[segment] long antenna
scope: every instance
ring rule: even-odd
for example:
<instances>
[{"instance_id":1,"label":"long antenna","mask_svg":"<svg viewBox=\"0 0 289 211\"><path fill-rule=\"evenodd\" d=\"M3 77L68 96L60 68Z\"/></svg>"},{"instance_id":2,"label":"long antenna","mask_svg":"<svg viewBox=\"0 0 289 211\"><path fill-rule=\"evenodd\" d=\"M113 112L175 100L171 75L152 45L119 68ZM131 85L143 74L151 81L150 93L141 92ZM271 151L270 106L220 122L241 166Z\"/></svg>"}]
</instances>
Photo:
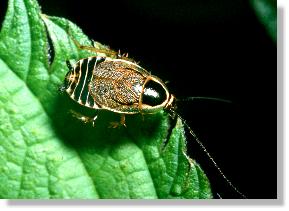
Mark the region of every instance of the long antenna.
<instances>
[{"instance_id":1,"label":"long antenna","mask_svg":"<svg viewBox=\"0 0 289 211\"><path fill-rule=\"evenodd\" d=\"M232 103L232 101L225 99L220 98L208 97L187 97L183 98L179 98L175 100L178 101L182 101L180 102L186 101L201 100L209 100L222 102L227 103Z\"/></svg>"},{"instance_id":2,"label":"long antenna","mask_svg":"<svg viewBox=\"0 0 289 211\"><path fill-rule=\"evenodd\" d=\"M225 175L217 164L214 159L207 150L203 143L201 142L197 136L193 131L189 125L187 124L185 119L183 118L177 113L174 110L170 109L170 112L177 115L177 117L181 119L183 123L187 128L195 140L203 150L211 161L221 175L229 185L232 188L243 198L246 199L247 197L236 188L232 183Z\"/></svg>"}]
</instances>

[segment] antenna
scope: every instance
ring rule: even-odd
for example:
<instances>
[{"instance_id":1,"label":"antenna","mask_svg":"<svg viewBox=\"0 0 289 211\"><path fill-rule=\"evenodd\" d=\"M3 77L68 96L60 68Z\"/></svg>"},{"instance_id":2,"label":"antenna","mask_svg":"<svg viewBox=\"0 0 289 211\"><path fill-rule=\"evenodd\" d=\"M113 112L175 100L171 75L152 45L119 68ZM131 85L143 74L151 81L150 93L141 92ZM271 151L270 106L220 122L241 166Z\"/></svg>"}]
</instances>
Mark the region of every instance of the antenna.
<instances>
[{"instance_id":1,"label":"antenna","mask_svg":"<svg viewBox=\"0 0 289 211\"><path fill-rule=\"evenodd\" d=\"M181 119L183 123L187 128L192 136L206 154L210 160L216 168L221 175L233 190L237 192L242 198L246 199L247 197L236 188L232 183L225 175L217 164L214 159L207 150L203 143L202 143L194 132L191 128L186 122L187 121L176 112L174 110L170 109L169 111L173 113L171 114L177 115L177 117Z\"/></svg>"},{"instance_id":2,"label":"antenna","mask_svg":"<svg viewBox=\"0 0 289 211\"><path fill-rule=\"evenodd\" d=\"M225 99L220 98L208 97L186 97L184 98L176 99L176 101L180 101L182 102L187 101L202 100L209 100L222 102L227 103L232 103L232 101Z\"/></svg>"}]
</instances>

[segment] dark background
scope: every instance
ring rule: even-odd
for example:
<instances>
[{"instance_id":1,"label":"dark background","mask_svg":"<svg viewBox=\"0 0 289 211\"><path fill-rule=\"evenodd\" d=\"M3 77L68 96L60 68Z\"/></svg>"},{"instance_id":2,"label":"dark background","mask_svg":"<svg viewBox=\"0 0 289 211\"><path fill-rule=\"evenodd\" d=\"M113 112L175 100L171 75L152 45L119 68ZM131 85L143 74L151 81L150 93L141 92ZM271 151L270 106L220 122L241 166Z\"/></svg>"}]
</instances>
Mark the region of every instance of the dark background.
<instances>
[{"instance_id":1,"label":"dark background","mask_svg":"<svg viewBox=\"0 0 289 211\"><path fill-rule=\"evenodd\" d=\"M242 0L210 0L204 1L198 0L192 1L186 0L136 0L111 1L97 0L93 1L85 0L78 1L64 0L39 0L44 14L65 17L78 25L87 35L95 40L127 53L145 68L165 81L169 81L168 87L177 97L196 96L216 97L231 100L233 103L225 103L208 100L195 100L191 102L179 103L179 113L184 117L207 148L224 173L239 190L249 198L273 198L277 197L276 122L277 115L276 108L276 42L272 40L263 26L257 18L249 2ZM210 179L216 198L218 193L222 198L237 198L238 196L223 179L197 144L190 137L188 144L190 156L199 162ZM5 3L1 3L1 15L3 19L2 8L6 8Z\"/></svg>"}]
</instances>

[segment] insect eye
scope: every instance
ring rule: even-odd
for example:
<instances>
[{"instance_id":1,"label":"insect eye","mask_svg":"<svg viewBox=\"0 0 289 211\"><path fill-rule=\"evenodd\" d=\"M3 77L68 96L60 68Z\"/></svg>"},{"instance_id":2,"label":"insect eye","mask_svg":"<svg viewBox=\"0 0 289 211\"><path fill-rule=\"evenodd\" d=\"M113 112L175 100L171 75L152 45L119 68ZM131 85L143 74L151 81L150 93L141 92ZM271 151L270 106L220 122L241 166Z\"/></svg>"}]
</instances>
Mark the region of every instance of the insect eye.
<instances>
[{"instance_id":1,"label":"insect eye","mask_svg":"<svg viewBox=\"0 0 289 211\"><path fill-rule=\"evenodd\" d=\"M160 84L154 81L150 80L145 84L144 91L142 98L142 103L145 104L152 106L156 106L161 104L167 99L166 92L163 86Z\"/></svg>"}]
</instances>

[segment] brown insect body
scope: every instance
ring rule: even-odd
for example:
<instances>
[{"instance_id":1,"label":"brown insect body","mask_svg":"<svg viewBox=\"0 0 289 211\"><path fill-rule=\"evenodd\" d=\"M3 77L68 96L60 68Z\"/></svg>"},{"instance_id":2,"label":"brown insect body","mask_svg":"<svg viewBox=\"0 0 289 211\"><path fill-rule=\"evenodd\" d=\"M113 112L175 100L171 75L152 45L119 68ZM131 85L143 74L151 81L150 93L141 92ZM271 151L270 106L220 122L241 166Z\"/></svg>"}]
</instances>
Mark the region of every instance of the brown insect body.
<instances>
[{"instance_id":1,"label":"brown insect body","mask_svg":"<svg viewBox=\"0 0 289 211\"><path fill-rule=\"evenodd\" d=\"M154 113L162 109L170 107L175 96L169 94L168 90L162 81L156 77L151 75L148 71L131 61L123 59L115 59L107 57L102 57L92 56L78 61L65 77L65 89L66 91L72 99L80 104L93 109L104 109L119 113L127 114L146 113Z\"/></svg>"}]
</instances>

